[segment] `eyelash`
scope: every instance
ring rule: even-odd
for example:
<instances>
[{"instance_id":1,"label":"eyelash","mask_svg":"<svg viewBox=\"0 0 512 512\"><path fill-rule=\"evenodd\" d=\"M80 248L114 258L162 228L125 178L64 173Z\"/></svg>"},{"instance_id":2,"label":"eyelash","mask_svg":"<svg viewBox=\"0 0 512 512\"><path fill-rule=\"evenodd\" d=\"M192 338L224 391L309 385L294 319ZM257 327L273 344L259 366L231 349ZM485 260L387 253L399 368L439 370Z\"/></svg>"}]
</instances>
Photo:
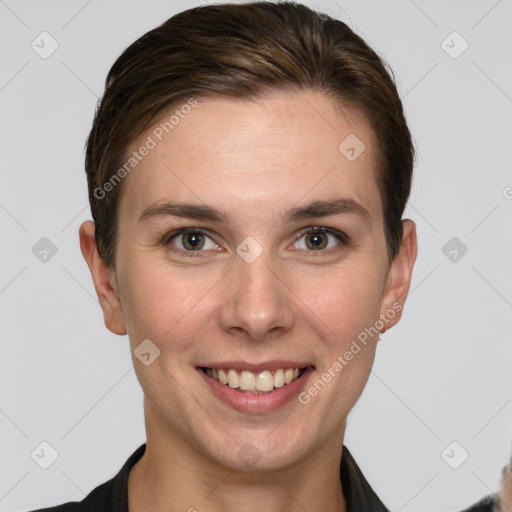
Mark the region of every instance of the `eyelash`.
<instances>
[{"instance_id":1,"label":"eyelash","mask_svg":"<svg viewBox=\"0 0 512 512\"><path fill-rule=\"evenodd\" d=\"M171 241L178 236L189 233L197 233L205 235L213 241L212 237L206 232L193 227L184 228L168 233L163 237L162 242L170 251L181 253L189 257L202 257L201 253L206 251L199 250L197 251L188 251L177 248L170 248ZM313 234L320 233L329 234L335 237L341 244L341 246L347 246L351 239L344 233L335 229L331 228L316 226L312 226L301 231L293 243L296 243L303 237L308 234ZM305 252L307 252L315 254L329 252L337 248L333 248L329 249L311 250Z\"/></svg>"}]
</instances>

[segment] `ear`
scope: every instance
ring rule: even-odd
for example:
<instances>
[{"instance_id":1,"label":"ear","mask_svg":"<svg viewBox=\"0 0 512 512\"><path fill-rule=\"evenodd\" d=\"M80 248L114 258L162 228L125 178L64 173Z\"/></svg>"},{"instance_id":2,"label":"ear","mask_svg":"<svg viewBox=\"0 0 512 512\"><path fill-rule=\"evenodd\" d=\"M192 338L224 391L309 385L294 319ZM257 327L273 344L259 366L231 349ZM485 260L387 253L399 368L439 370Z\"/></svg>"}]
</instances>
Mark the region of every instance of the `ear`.
<instances>
[{"instance_id":1,"label":"ear","mask_svg":"<svg viewBox=\"0 0 512 512\"><path fill-rule=\"evenodd\" d=\"M117 279L115 271L106 265L100 256L97 247L95 239L95 224L91 221L86 221L79 228L80 245L83 256L86 261L90 271L98 298L103 312L105 325L109 330L115 334L123 335L127 333L118 292Z\"/></svg>"},{"instance_id":2,"label":"ear","mask_svg":"<svg viewBox=\"0 0 512 512\"><path fill-rule=\"evenodd\" d=\"M403 233L401 245L398 253L389 266L387 282L381 306L380 317L384 323L384 327L381 331L381 333L393 326L400 320L410 286L413 268L417 254L417 247L416 226L414 222L408 218L402 221L403 229Z\"/></svg>"}]
</instances>

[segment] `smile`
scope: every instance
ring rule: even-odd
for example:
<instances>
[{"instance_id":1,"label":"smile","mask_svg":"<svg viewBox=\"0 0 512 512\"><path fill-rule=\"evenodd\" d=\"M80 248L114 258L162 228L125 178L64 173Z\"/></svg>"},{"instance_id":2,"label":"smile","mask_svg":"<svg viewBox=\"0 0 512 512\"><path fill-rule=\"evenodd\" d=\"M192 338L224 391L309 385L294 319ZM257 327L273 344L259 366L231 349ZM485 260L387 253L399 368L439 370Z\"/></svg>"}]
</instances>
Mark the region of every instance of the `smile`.
<instances>
[{"instance_id":1,"label":"smile","mask_svg":"<svg viewBox=\"0 0 512 512\"><path fill-rule=\"evenodd\" d=\"M314 366L294 361L274 360L256 365L240 361L204 364L196 367L198 373L214 396L230 407L242 412L250 414L265 414L277 410L295 400L307 383L310 377L316 371Z\"/></svg>"},{"instance_id":2,"label":"smile","mask_svg":"<svg viewBox=\"0 0 512 512\"><path fill-rule=\"evenodd\" d=\"M265 394L270 393L274 390L290 384L294 381L302 376L305 368L283 368L263 370L258 372L254 372L245 370L240 370L232 368L210 368L204 367L200 369L208 376L220 383L240 392L252 394Z\"/></svg>"}]
</instances>

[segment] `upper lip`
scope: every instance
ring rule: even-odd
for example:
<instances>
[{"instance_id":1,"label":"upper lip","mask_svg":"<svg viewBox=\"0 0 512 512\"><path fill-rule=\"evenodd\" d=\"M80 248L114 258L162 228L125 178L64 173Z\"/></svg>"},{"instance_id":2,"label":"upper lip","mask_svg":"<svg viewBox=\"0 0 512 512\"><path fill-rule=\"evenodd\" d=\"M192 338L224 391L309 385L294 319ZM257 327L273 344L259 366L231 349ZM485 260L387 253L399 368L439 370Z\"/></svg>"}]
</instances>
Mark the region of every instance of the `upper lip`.
<instances>
[{"instance_id":1,"label":"upper lip","mask_svg":"<svg viewBox=\"0 0 512 512\"><path fill-rule=\"evenodd\" d=\"M260 372L264 370L271 370L283 368L295 368L302 369L313 365L311 363L287 360L271 360L256 364L241 360L236 361L229 361L213 362L199 365L198 367L206 368L225 369L234 369L255 372Z\"/></svg>"}]
</instances>

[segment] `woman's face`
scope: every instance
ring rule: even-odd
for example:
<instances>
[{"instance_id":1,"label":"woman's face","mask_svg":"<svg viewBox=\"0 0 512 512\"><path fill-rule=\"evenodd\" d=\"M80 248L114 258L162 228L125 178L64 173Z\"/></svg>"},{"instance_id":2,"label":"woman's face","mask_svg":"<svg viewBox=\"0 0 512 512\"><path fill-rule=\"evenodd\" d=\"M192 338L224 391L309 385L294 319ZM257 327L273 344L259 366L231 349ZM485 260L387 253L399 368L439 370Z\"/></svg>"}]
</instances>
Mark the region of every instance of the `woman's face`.
<instances>
[{"instance_id":1,"label":"woman's face","mask_svg":"<svg viewBox=\"0 0 512 512\"><path fill-rule=\"evenodd\" d=\"M198 99L197 105L167 132L156 124L131 146L131 151L155 144L123 181L120 199L116 274L111 276L114 289L105 316L107 327L120 334L128 331L136 373L145 395L147 433L178 440L192 453L234 469L281 469L330 444L340 446L347 415L365 387L374 359L380 316L385 317L386 328L397 322L408 288L415 255L414 223L404 224L408 248L389 266L386 251L381 199L377 185L374 135L363 119L352 112L341 112L326 98L313 92L294 97L283 93L253 102L230 99ZM272 391L259 394L235 388L242 385ZM301 376L289 384L290 368L298 368Z\"/></svg>"}]
</instances>

